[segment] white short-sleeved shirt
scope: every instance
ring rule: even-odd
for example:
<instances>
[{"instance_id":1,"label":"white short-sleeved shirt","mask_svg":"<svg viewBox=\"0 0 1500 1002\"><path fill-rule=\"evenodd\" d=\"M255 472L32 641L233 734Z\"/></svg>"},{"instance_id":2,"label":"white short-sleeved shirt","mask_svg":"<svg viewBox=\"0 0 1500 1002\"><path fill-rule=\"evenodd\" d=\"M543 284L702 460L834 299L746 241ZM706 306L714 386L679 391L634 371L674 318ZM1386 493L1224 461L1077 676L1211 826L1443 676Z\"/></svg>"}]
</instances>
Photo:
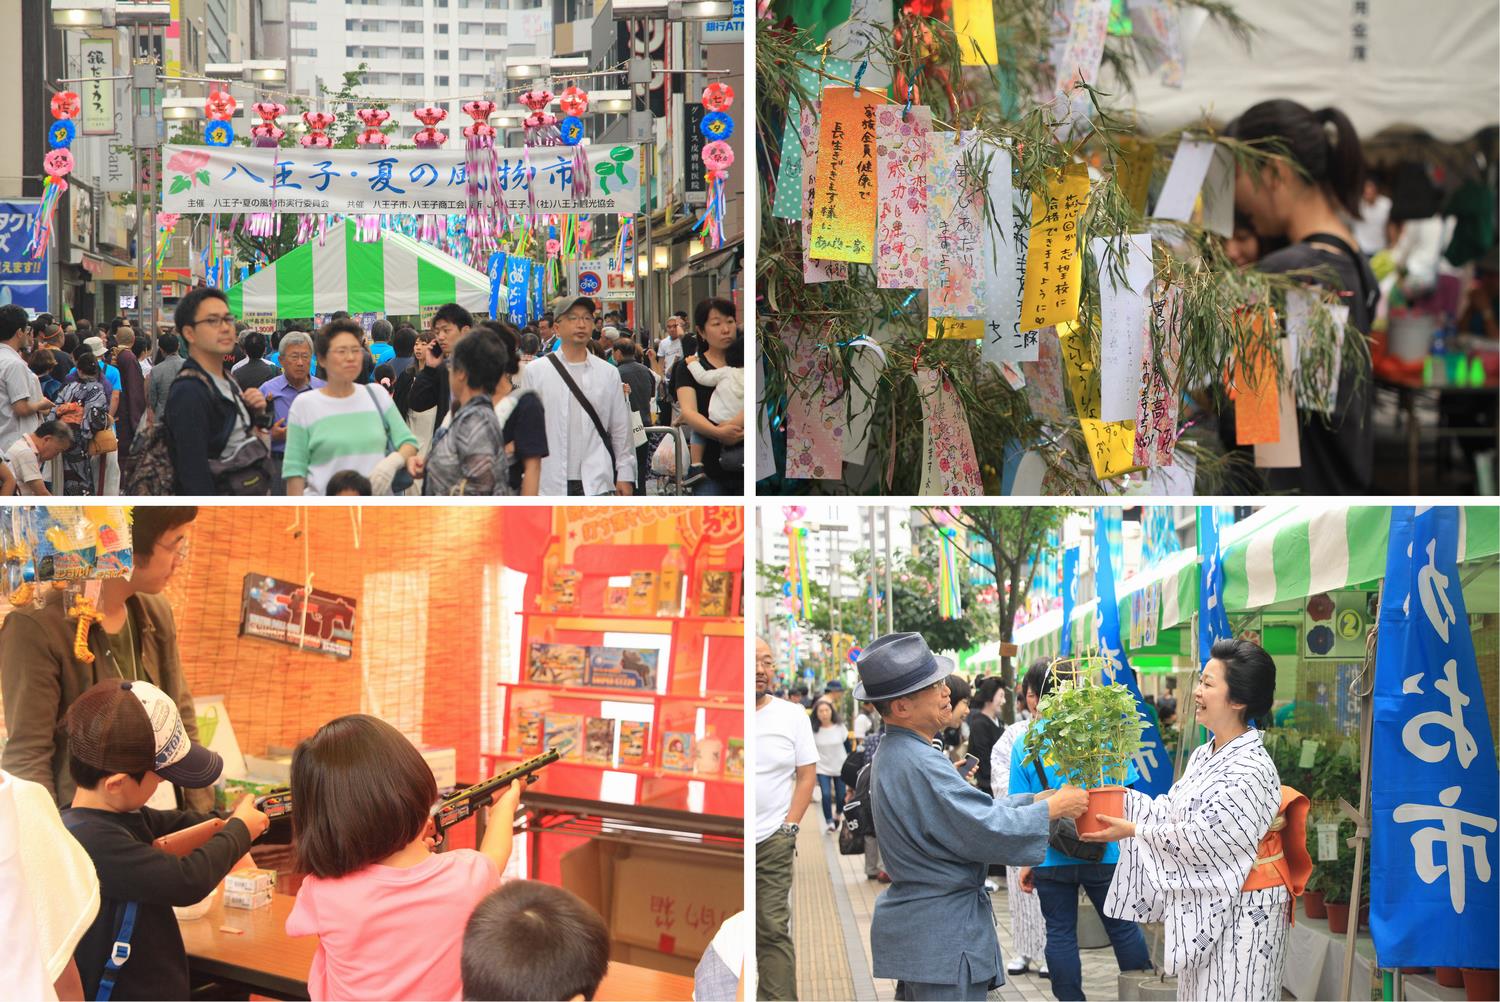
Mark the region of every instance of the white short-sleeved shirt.
<instances>
[{"instance_id":1,"label":"white short-sleeved shirt","mask_svg":"<svg viewBox=\"0 0 1500 1002\"><path fill-rule=\"evenodd\" d=\"M28 486L31 481L40 480L45 484L46 478L39 459L27 436L23 435L5 452L5 458L17 482L18 493L22 495L35 495L35 491Z\"/></svg>"},{"instance_id":2,"label":"white short-sleeved shirt","mask_svg":"<svg viewBox=\"0 0 1500 1002\"><path fill-rule=\"evenodd\" d=\"M796 768L816 764L818 755L808 714L800 706L773 697L762 707L757 708L755 716L756 750L756 818L755 841L759 843L774 833L785 820L791 804Z\"/></svg>"},{"instance_id":3,"label":"white short-sleeved shirt","mask_svg":"<svg viewBox=\"0 0 1500 1002\"><path fill-rule=\"evenodd\" d=\"M39 403L43 396L40 381L17 352L7 343L0 346L0 450L8 450L13 443L24 434L35 430L41 422L41 416L34 412L30 415L22 416L15 413L14 404L18 401L24 400L34 404Z\"/></svg>"}]
</instances>

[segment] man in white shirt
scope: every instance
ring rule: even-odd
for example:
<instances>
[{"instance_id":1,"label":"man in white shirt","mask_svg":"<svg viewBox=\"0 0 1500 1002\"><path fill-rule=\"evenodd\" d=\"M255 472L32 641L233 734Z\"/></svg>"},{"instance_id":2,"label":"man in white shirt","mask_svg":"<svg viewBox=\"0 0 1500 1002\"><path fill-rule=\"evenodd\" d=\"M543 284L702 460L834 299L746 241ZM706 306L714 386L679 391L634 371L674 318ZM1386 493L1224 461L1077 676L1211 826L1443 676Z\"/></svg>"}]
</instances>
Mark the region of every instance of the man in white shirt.
<instances>
[{"instance_id":1,"label":"man in white shirt","mask_svg":"<svg viewBox=\"0 0 1500 1002\"><path fill-rule=\"evenodd\" d=\"M5 453L5 459L15 477L18 493L27 496L51 496L52 492L48 489L45 471L50 463L69 448L73 440L72 429L60 420L48 420L34 431L23 434Z\"/></svg>"},{"instance_id":2,"label":"man in white shirt","mask_svg":"<svg viewBox=\"0 0 1500 1002\"><path fill-rule=\"evenodd\" d=\"M39 378L32 372L21 354L30 348L30 324L25 309L12 304L0 307L0 452L6 451L26 432L34 431L54 405L43 395Z\"/></svg>"},{"instance_id":3,"label":"man in white shirt","mask_svg":"<svg viewBox=\"0 0 1500 1002\"><path fill-rule=\"evenodd\" d=\"M795 848L800 822L811 800L818 756L809 718L803 707L772 697L776 672L772 650L765 640L757 637L756 672L756 788L756 950L759 976L758 999L796 1000L797 996L795 951L790 929L790 896Z\"/></svg>"},{"instance_id":4,"label":"man in white shirt","mask_svg":"<svg viewBox=\"0 0 1500 1002\"><path fill-rule=\"evenodd\" d=\"M666 335L658 342L656 350L660 366L660 374L669 378L673 367L683 356L682 336L683 332L681 319L673 315L666 320Z\"/></svg>"},{"instance_id":5,"label":"man in white shirt","mask_svg":"<svg viewBox=\"0 0 1500 1002\"><path fill-rule=\"evenodd\" d=\"M632 441L630 412L618 369L589 352L595 305L588 297L563 298L556 300L554 329L562 340L558 351L537 359L522 372L520 385L540 395L545 412L548 455L541 460L540 495L589 496L632 493L636 474L636 456ZM588 401L602 426L603 435L564 377L564 371Z\"/></svg>"}]
</instances>

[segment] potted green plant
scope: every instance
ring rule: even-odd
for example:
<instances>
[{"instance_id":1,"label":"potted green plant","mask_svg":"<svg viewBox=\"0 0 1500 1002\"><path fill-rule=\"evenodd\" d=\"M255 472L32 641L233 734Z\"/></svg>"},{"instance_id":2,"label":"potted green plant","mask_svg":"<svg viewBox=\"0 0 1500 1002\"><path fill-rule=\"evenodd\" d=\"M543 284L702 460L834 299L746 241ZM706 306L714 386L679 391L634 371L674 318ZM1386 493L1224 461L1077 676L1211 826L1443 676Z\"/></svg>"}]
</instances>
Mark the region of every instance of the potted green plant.
<instances>
[{"instance_id":1,"label":"potted green plant","mask_svg":"<svg viewBox=\"0 0 1500 1002\"><path fill-rule=\"evenodd\" d=\"M1309 817L1305 833L1308 855L1314 862L1314 868L1309 878L1302 896L1305 914L1308 918L1327 919L1322 882L1325 876L1324 864L1318 863L1318 834L1314 819Z\"/></svg>"},{"instance_id":2,"label":"potted green plant","mask_svg":"<svg viewBox=\"0 0 1500 1002\"><path fill-rule=\"evenodd\" d=\"M1041 724L1027 729L1025 740L1027 766L1043 758L1071 783L1089 791L1090 802L1087 812L1075 822L1080 834L1102 830L1094 815L1124 817L1125 783L1132 758L1138 753L1145 724L1141 721L1133 693L1126 685L1095 680L1095 672L1110 662L1098 656L1087 656L1053 665L1059 683L1037 706Z\"/></svg>"}]
</instances>

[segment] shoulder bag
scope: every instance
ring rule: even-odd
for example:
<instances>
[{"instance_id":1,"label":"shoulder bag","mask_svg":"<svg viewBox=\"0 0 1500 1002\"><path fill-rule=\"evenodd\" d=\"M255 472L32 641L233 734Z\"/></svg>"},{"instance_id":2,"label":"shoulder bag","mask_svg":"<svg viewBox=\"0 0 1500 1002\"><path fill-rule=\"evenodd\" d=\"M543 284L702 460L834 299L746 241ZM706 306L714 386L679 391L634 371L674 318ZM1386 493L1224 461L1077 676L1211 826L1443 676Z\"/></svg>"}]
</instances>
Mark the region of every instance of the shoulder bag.
<instances>
[{"instance_id":1,"label":"shoulder bag","mask_svg":"<svg viewBox=\"0 0 1500 1002\"><path fill-rule=\"evenodd\" d=\"M1079 837L1075 821L1070 818L1058 818L1050 821L1048 842L1051 847L1068 856L1087 863L1096 863L1102 860L1106 851L1104 843L1084 842ZM1035 768L1044 789L1051 789L1040 759L1034 762Z\"/></svg>"},{"instance_id":2,"label":"shoulder bag","mask_svg":"<svg viewBox=\"0 0 1500 1002\"><path fill-rule=\"evenodd\" d=\"M583 409L595 428L610 458L611 482L615 482L618 478L617 466L612 442L596 410L573 379L565 366L556 353L546 356L575 398Z\"/></svg>"},{"instance_id":3,"label":"shoulder bag","mask_svg":"<svg viewBox=\"0 0 1500 1002\"><path fill-rule=\"evenodd\" d=\"M385 455L389 456L396 451L393 438L376 395L371 384L365 384L366 391L372 402L385 434ZM402 495L414 485L414 479L404 465L393 477L391 491L392 495Z\"/></svg>"}]
</instances>

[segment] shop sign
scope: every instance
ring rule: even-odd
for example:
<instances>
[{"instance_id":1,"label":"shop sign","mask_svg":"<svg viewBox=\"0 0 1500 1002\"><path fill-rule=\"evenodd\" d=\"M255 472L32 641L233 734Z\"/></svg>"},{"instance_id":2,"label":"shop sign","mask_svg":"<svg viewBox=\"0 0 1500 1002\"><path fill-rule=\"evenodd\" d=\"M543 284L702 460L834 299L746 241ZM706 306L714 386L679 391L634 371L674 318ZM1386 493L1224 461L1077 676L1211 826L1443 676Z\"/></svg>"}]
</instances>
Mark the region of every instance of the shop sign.
<instances>
[{"instance_id":1,"label":"shop sign","mask_svg":"<svg viewBox=\"0 0 1500 1002\"><path fill-rule=\"evenodd\" d=\"M579 259L570 268L574 276L574 295L588 296L601 301L633 300L635 293L633 278L629 270L617 267L614 259L609 258Z\"/></svg>"},{"instance_id":2,"label":"shop sign","mask_svg":"<svg viewBox=\"0 0 1500 1002\"><path fill-rule=\"evenodd\" d=\"M108 79L115 75L115 44L112 38L84 38L79 45L83 76L88 80L79 87L81 106L81 134L87 136L107 136L115 133L115 101L114 82Z\"/></svg>"}]
</instances>

